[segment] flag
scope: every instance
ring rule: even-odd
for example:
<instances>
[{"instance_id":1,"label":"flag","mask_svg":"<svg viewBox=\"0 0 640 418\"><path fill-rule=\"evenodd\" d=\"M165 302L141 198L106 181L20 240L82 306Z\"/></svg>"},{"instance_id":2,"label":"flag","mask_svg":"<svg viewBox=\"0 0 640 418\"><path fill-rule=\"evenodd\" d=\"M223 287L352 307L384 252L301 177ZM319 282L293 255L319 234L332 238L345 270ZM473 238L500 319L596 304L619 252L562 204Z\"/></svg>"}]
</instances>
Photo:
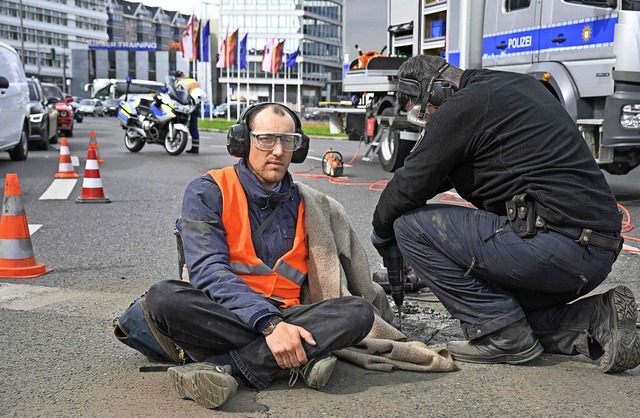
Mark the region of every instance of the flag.
<instances>
[{"instance_id":1,"label":"flag","mask_svg":"<svg viewBox=\"0 0 640 418\"><path fill-rule=\"evenodd\" d=\"M286 67L289 68L293 67L297 65L297 58L299 54L299 49L294 52L288 55L286 59Z\"/></svg>"},{"instance_id":2,"label":"flag","mask_svg":"<svg viewBox=\"0 0 640 418\"><path fill-rule=\"evenodd\" d=\"M273 44L273 39L267 41L267 43L264 48L261 66L261 70L267 72L271 72L271 63Z\"/></svg>"},{"instance_id":3,"label":"flag","mask_svg":"<svg viewBox=\"0 0 640 418\"><path fill-rule=\"evenodd\" d=\"M201 43L200 39L201 35L201 25L202 21L198 20L197 26L195 27L193 39L193 60L196 61L200 61L201 57Z\"/></svg>"},{"instance_id":4,"label":"flag","mask_svg":"<svg viewBox=\"0 0 640 418\"><path fill-rule=\"evenodd\" d=\"M237 46L238 33L239 29L236 29L232 34L228 36L226 44L226 56L227 54L226 62L226 66L230 67L235 66L236 62Z\"/></svg>"},{"instance_id":5,"label":"flag","mask_svg":"<svg viewBox=\"0 0 640 418\"><path fill-rule=\"evenodd\" d=\"M202 33L202 57L201 62L209 62L210 60L210 22L211 21L207 20L204 26Z\"/></svg>"},{"instance_id":6,"label":"flag","mask_svg":"<svg viewBox=\"0 0 640 418\"><path fill-rule=\"evenodd\" d=\"M273 48L273 52L271 60L271 72L276 73L279 71L280 66L282 62L282 56L284 44L285 40L278 42L276 46Z\"/></svg>"},{"instance_id":7,"label":"flag","mask_svg":"<svg viewBox=\"0 0 640 418\"><path fill-rule=\"evenodd\" d=\"M245 34L239 44L240 50L239 55L240 53L240 60L239 65L240 69L247 69L247 42L248 34Z\"/></svg>"},{"instance_id":8,"label":"flag","mask_svg":"<svg viewBox=\"0 0 640 418\"><path fill-rule=\"evenodd\" d=\"M216 64L216 68L222 68L226 67L226 39L223 39L221 43L219 49L218 56L218 60Z\"/></svg>"},{"instance_id":9,"label":"flag","mask_svg":"<svg viewBox=\"0 0 640 418\"><path fill-rule=\"evenodd\" d=\"M195 18L193 14L189 20L185 29L182 35L180 46L180 50L182 51L182 58L193 59L193 42L194 20Z\"/></svg>"}]
</instances>

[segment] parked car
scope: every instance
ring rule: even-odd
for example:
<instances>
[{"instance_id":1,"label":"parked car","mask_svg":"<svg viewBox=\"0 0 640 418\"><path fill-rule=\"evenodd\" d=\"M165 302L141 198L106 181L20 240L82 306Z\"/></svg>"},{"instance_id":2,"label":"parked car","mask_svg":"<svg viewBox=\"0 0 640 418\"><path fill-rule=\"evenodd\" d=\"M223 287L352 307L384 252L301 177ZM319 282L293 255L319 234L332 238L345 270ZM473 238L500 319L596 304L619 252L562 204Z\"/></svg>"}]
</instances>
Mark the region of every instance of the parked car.
<instances>
[{"instance_id":1,"label":"parked car","mask_svg":"<svg viewBox=\"0 0 640 418\"><path fill-rule=\"evenodd\" d=\"M60 88L56 84L50 83L42 83L42 87L45 94L49 101L53 103L58 113L58 129L61 134L69 137L73 137L73 128L74 120L72 108L66 103L64 94Z\"/></svg>"},{"instance_id":2,"label":"parked car","mask_svg":"<svg viewBox=\"0 0 640 418\"><path fill-rule=\"evenodd\" d=\"M8 151L11 159L17 161L26 160L28 155L29 147L30 124L29 93L26 76L23 69L23 65L18 54L15 49L5 43L0 42L0 151Z\"/></svg>"},{"instance_id":3,"label":"parked car","mask_svg":"<svg viewBox=\"0 0 640 418\"><path fill-rule=\"evenodd\" d=\"M100 100L96 99L84 99L80 101L80 109L85 115L98 116L104 116L104 109L103 104Z\"/></svg>"},{"instance_id":4,"label":"parked car","mask_svg":"<svg viewBox=\"0 0 640 418\"><path fill-rule=\"evenodd\" d=\"M110 116L117 116L118 111L120 102L120 100L116 99L107 99L103 102L104 110L104 114Z\"/></svg>"},{"instance_id":5,"label":"parked car","mask_svg":"<svg viewBox=\"0 0 640 418\"><path fill-rule=\"evenodd\" d=\"M48 149L49 143L56 143L58 131L57 123L58 113L54 105L47 100L43 92L42 87L38 79L33 78L28 80L29 95L30 103L30 123L31 127L29 141L36 144L37 149L45 150Z\"/></svg>"},{"instance_id":6,"label":"parked car","mask_svg":"<svg viewBox=\"0 0 640 418\"><path fill-rule=\"evenodd\" d=\"M222 103L217 105L213 112L213 117L226 117L229 106L227 103ZM230 119L237 119L238 114L237 111L237 104L233 101L230 105ZM246 103L240 101L240 113L247 107Z\"/></svg>"}]
</instances>

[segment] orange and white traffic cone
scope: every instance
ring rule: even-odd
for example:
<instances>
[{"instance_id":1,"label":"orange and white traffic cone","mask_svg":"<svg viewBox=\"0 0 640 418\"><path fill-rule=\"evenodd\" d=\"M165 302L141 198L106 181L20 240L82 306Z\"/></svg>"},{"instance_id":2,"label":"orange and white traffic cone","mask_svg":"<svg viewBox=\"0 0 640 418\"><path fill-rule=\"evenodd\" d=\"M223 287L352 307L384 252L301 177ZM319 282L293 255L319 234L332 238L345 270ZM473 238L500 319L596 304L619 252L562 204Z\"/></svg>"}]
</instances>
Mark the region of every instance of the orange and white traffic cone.
<instances>
[{"instance_id":1,"label":"orange and white traffic cone","mask_svg":"<svg viewBox=\"0 0 640 418\"><path fill-rule=\"evenodd\" d=\"M95 149L90 146L88 151L83 182L83 187L81 196L76 199L76 203L110 203L110 198L105 197L100 176L99 167L96 157Z\"/></svg>"},{"instance_id":2,"label":"orange and white traffic cone","mask_svg":"<svg viewBox=\"0 0 640 418\"><path fill-rule=\"evenodd\" d=\"M24 209L18 175L14 173L8 173L5 180L4 197L2 211L2 216L0 220L0 278L34 278L52 271L42 263L36 262L34 254L27 220Z\"/></svg>"},{"instance_id":3,"label":"orange and white traffic cone","mask_svg":"<svg viewBox=\"0 0 640 418\"><path fill-rule=\"evenodd\" d=\"M78 178L79 176L75 171L71 159L70 150L68 146L66 137L62 137L61 140L60 152L58 173L53 177L58 178Z\"/></svg>"},{"instance_id":4,"label":"orange and white traffic cone","mask_svg":"<svg viewBox=\"0 0 640 418\"><path fill-rule=\"evenodd\" d=\"M99 151L99 147L97 141L96 133L95 130L91 130L90 133L90 138L89 147L93 146L95 150L96 154L96 158L99 164L103 164L101 163L105 162L101 159Z\"/></svg>"}]
</instances>

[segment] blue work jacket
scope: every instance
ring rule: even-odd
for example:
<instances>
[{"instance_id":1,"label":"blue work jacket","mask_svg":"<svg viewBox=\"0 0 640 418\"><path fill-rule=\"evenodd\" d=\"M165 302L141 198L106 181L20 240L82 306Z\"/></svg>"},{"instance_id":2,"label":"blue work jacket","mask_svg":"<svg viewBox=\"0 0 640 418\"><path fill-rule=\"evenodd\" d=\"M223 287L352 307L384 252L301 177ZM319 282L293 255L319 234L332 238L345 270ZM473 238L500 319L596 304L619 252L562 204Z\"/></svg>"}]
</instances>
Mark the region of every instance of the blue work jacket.
<instances>
[{"instance_id":1,"label":"blue work jacket","mask_svg":"<svg viewBox=\"0 0 640 418\"><path fill-rule=\"evenodd\" d=\"M182 213L177 225L183 240L185 259L188 269L190 282L198 289L203 291L215 301L233 312L250 327L259 331L273 315L282 315L275 302L252 290L242 279L232 272L229 262L229 250L222 218L222 197L220 189L211 176L204 175L190 182L186 189L183 200ZM248 166L244 158L234 166L247 197L251 230L256 230L272 212L277 205L282 204L275 217L260 236L254 237L253 242L257 256L269 267L273 267L276 261L292 248L294 239L300 196L289 172L273 191L264 189Z\"/></svg>"}]
</instances>

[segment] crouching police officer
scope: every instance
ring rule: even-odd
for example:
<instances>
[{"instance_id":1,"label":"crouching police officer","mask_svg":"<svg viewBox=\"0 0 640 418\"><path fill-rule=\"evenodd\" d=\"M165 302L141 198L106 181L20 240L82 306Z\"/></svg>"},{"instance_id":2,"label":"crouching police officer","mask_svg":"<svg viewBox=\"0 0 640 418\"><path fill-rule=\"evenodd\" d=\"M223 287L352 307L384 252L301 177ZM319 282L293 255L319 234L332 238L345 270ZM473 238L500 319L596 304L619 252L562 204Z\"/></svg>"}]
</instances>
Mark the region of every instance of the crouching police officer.
<instances>
[{"instance_id":1,"label":"crouching police officer","mask_svg":"<svg viewBox=\"0 0 640 418\"><path fill-rule=\"evenodd\" d=\"M466 341L451 341L447 347L456 360L479 363L525 363L544 352L571 355L582 354L599 362L603 372L620 372L640 365L640 339L635 328L636 303L631 290L623 286L576 301L603 283L622 247L621 218L612 193L575 124L559 102L539 81L527 75L487 70L460 70L439 57L422 55L407 60L399 70L398 100L400 108L408 112L408 120L424 126L420 139L384 191L374 212L372 242L383 256L396 244L409 264L455 318L459 319ZM452 187L478 209L424 202Z\"/></svg>"}]
</instances>

